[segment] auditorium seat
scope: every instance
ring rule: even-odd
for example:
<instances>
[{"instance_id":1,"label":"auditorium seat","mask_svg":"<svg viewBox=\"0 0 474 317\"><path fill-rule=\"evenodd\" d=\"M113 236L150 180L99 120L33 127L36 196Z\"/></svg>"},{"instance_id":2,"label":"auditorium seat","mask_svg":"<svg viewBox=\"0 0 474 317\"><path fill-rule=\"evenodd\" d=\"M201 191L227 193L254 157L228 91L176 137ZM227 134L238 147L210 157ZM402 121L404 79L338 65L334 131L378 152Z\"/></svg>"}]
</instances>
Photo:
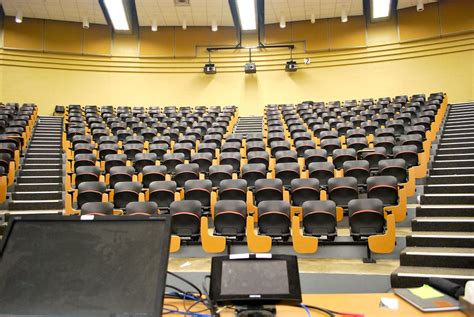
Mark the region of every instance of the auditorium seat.
<instances>
[{"instance_id":1,"label":"auditorium seat","mask_svg":"<svg viewBox=\"0 0 474 317\"><path fill-rule=\"evenodd\" d=\"M149 188L149 187L152 182L159 181L165 181L167 172L166 166L160 165L161 166L153 165L148 165L150 166L145 166L142 171L143 172L138 175L138 181L139 181L143 184L144 188Z\"/></svg>"},{"instance_id":2,"label":"auditorium seat","mask_svg":"<svg viewBox=\"0 0 474 317\"><path fill-rule=\"evenodd\" d=\"M134 177L135 171L134 167L130 166L115 166L110 169L110 173L106 175L106 179L105 180L106 184L108 184L111 189L114 189L116 184L120 182L130 182L134 181Z\"/></svg>"},{"instance_id":3,"label":"auditorium seat","mask_svg":"<svg viewBox=\"0 0 474 317\"><path fill-rule=\"evenodd\" d=\"M114 207L113 203L107 202L88 202L84 204L83 204L81 208L81 215L103 216L112 215L113 215Z\"/></svg>"},{"instance_id":4,"label":"auditorium seat","mask_svg":"<svg viewBox=\"0 0 474 317\"><path fill-rule=\"evenodd\" d=\"M319 163L313 163L309 164L308 173L308 177L318 179L320 186L325 187L329 186L328 185L328 180L334 177L334 173L335 167L333 163L329 162L323 162Z\"/></svg>"},{"instance_id":5,"label":"auditorium seat","mask_svg":"<svg viewBox=\"0 0 474 317\"><path fill-rule=\"evenodd\" d=\"M328 181L328 199L329 199L335 202L337 206L345 208L347 207L349 202L353 199L357 199L359 195L357 183L357 179L353 177L339 177L335 178L330 178Z\"/></svg>"},{"instance_id":6,"label":"auditorium seat","mask_svg":"<svg viewBox=\"0 0 474 317\"><path fill-rule=\"evenodd\" d=\"M158 206L155 202L151 202L147 201L149 202L131 202L127 204L125 210L124 214L128 216L144 216L148 217L159 213Z\"/></svg>"},{"instance_id":7,"label":"auditorium seat","mask_svg":"<svg viewBox=\"0 0 474 317\"><path fill-rule=\"evenodd\" d=\"M120 209L125 209L128 203L135 201L144 201L145 199L143 192L142 194L143 185L138 182L120 182L116 183L113 191L111 194L113 194L113 201L115 208Z\"/></svg>"},{"instance_id":8,"label":"auditorium seat","mask_svg":"<svg viewBox=\"0 0 474 317\"><path fill-rule=\"evenodd\" d=\"M178 192L177 194L177 186L176 182L172 181L155 181L150 183L148 192L147 193L147 200L150 201L155 202L163 214L169 212L170 205L174 201L178 201L180 197Z\"/></svg>"},{"instance_id":9,"label":"auditorium seat","mask_svg":"<svg viewBox=\"0 0 474 317\"><path fill-rule=\"evenodd\" d=\"M175 168L175 173L173 179L177 184L178 187L184 187L186 182L189 180L199 180L200 178L199 169L199 165L194 163L190 163L192 164L178 164Z\"/></svg>"},{"instance_id":10,"label":"auditorium seat","mask_svg":"<svg viewBox=\"0 0 474 317\"><path fill-rule=\"evenodd\" d=\"M186 200L195 200L199 201L202 207L203 214L209 214L217 199L216 192L212 192L212 182L209 180L187 180L184 185L184 193L183 198Z\"/></svg>"},{"instance_id":11,"label":"auditorium seat","mask_svg":"<svg viewBox=\"0 0 474 317\"><path fill-rule=\"evenodd\" d=\"M198 240L200 233L200 222L202 206L200 202L196 200L184 200L171 203L170 208L170 213L172 218L171 227L172 234L176 234L183 239Z\"/></svg>"},{"instance_id":12,"label":"auditorium seat","mask_svg":"<svg viewBox=\"0 0 474 317\"><path fill-rule=\"evenodd\" d=\"M330 200L322 201L309 200L302 203L303 229L305 235L315 236L320 238L320 239L333 241L337 235L337 230L336 203Z\"/></svg>"},{"instance_id":13,"label":"auditorium seat","mask_svg":"<svg viewBox=\"0 0 474 317\"><path fill-rule=\"evenodd\" d=\"M300 207L307 201L312 201L320 199L320 185L318 180L313 178L304 178L302 179L293 179L291 182L291 205Z\"/></svg>"},{"instance_id":14,"label":"auditorium seat","mask_svg":"<svg viewBox=\"0 0 474 317\"><path fill-rule=\"evenodd\" d=\"M214 210L214 226L215 228L214 235L225 236L229 238L234 238L238 240L242 240L245 236L245 232L247 212L247 206L245 202L240 200L221 200L216 202Z\"/></svg>"},{"instance_id":15,"label":"auditorium seat","mask_svg":"<svg viewBox=\"0 0 474 317\"><path fill-rule=\"evenodd\" d=\"M283 201L262 201L258 206L258 224L259 234L266 235L272 237L272 239L281 240L288 240L290 233L290 206L289 202Z\"/></svg>"},{"instance_id":16,"label":"auditorium seat","mask_svg":"<svg viewBox=\"0 0 474 317\"><path fill-rule=\"evenodd\" d=\"M385 218L384 220L383 204L381 200L372 198L367 199L355 199L349 202L348 207L349 222L351 235L355 241L367 238L372 235L379 234L384 232Z\"/></svg>"}]
</instances>

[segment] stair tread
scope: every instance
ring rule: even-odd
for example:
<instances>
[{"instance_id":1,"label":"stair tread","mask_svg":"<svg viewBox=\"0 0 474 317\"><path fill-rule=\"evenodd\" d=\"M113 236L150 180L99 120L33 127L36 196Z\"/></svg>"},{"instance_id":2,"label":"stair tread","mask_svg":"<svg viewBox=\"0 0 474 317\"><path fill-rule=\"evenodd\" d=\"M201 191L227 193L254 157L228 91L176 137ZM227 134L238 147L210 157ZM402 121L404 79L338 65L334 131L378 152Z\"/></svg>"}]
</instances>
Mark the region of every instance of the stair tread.
<instances>
[{"instance_id":1,"label":"stair tread","mask_svg":"<svg viewBox=\"0 0 474 317\"><path fill-rule=\"evenodd\" d=\"M466 277L471 280L474 275L474 269L464 268L454 268L434 267L412 266L400 266L392 273L397 274L411 274L417 276L434 276L458 278L464 278Z\"/></svg>"},{"instance_id":2,"label":"stair tread","mask_svg":"<svg viewBox=\"0 0 474 317\"><path fill-rule=\"evenodd\" d=\"M474 217L417 217L413 218L414 221L423 222L474 222Z\"/></svg>"},{"instance_id":3,"label":"stair tread","mask_svg":"<svg viewBox=\"0 0 474 317\"><path fill-rule=\"evenodd\" d=\"M414 246L410 246L405 248L402 252L405 253L415 252L426 253L444 253L455 254L457 253L464 256L468 253L468 256L474 256L474 248L470 248L448 247L424 247Z\"/></svg>"},{"instance_id":4,"label":"stair tread","mask_svg":"<svg viewBox=\"0 0 474 317\"><path fill-rule=\"evenodd\" d=\"M409 236L416 237L447 237L447 238L451 237L455 238L464 237L468 238L466 237L474 238L474 232L450 232L430 231L420 231L416 232L412 232Z\"/></svg>"}]
</instances>

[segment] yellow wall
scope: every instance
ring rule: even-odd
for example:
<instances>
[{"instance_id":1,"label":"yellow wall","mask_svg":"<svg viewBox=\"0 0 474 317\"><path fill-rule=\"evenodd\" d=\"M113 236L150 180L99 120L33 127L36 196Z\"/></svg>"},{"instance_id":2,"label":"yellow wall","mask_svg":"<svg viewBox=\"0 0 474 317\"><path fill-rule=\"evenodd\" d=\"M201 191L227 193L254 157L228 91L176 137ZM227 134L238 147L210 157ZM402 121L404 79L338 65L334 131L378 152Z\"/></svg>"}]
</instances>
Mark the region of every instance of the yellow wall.
<instances>
[{"instance_id":1,"label":"yellow wall","mask_svg":"<svg viewBox=\"0 0 474 317\"><path fill-rule=\"evenodd\" d=\"M202 66L207 60L206 45L236 45L235 29L222 27L215 33L204 27L189 28L185 32L178 27L161 28L155 33L143 27L137 35L113 35L107 26L91 25L90 30L83 30L78 23L25 19L23 24L16 24L10 16L4 22L3 49L0 49L0 101L37 102L42 114L50 114L55 104L68 104L191 105L238 104L243 114L253 114L267 103L284 102L294 103L309 99L323 100L371 97L422 92L445 91L452 102L474 99L474 16L465 12L473 12L474 0L442 0L427 6L422 14L411 8L398 11L398 16L389 21L380 23L367 23L363 17L350 17L349 22L344 24L338 19L324 19L312 24L308 21L288 23L286 30L274 25L267 26L265 43L295 42L296 48L294 56L300 68L297 73L285 73L282 68L289 57L287 49L263 50L253 53L258 71L255 75L243 74L243 65L248 59L247 50L214 52L212 57L218 68L218 75L207 76L202 73ZM256 45L256 36L251 35L244 37L244 44ZM306 56L312 59L311 65L303 65L302 61Z\"/></svg>"}]
</instances>

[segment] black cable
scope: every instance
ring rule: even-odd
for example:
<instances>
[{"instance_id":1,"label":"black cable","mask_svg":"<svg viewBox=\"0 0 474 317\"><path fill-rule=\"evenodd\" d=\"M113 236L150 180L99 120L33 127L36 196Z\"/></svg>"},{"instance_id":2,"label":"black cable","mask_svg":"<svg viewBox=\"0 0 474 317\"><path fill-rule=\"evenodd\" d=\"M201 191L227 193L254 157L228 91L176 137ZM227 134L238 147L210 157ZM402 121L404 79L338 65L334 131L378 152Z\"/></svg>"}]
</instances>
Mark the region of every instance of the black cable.
<instances>
[{"instance_id":1,"label":"black cable","mask_svg":"<svg viewBox=\"0 0 474 317\"><path fill-rule=\"evenodd\" d=\"M305 305L307 308L322 312L326 314L331 317L335 317L336 315L337 314L333 311L319 307L305 304Z\"/></svg>"},{"instance_id":2,"label":"black cable","mask_svg":"<svg viewBox=\"0 0 474 317\"><path fill-rule=\"evenodd\" d=\"M169 271L167 271L167 273L176 278L184 282L189 285L196 290L199 295L199 296L197 297L202 298L202 292L196 285L189 281L181 277L176 274ZM184 293L186 293L185 291Z\"/></svg>"},{"instance_id":3,"label":"black cable","mask_svg":"<svg viewBox=\"0 0 474 317\"><path fill-rule=\"evenodd\" d=\"M171 309L176 311L180 309L176 306L171 304L165 304L164 303L163 308L168 308L164 306L167 306L173 308ZM162 315L165 315L173 313L174 312L169 311L167 312L162 312Z\"/></svg>"},{"instance_id":4,"label":"black cable","mask_svg":"<svg viewBox=\"0 0 474 317\"><path fill-rule=\"evenodd\" d=\"M217 316L217 312L215 303L212 300L209 295L209 293L206 286L206 280L211 278L211 276L210 275L206 275L203 282L202 286L208 302L208 306L212 316Z\"/></svg>"}]
</instances>

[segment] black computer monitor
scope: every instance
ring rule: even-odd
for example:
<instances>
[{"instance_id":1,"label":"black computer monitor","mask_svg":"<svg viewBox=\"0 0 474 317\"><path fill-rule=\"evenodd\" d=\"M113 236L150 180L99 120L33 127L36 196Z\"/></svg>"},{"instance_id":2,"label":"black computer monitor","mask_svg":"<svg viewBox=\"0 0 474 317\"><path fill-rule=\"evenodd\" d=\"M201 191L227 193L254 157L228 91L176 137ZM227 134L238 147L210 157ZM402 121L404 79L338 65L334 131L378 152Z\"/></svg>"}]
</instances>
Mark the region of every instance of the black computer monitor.
<instances>
[{"instance_id":1,"label":"black computer monitor","mask_svg":"<svg viewBox=\"0 0 474 317\"><path fill-rule=\"evenodd\" d=\"M301 303L301 293L297 257L288 255L254 254L246 254L242 255L236 255L213 257L212 261L211 272L210 295L212 300L218 304L247 305L253 306L258 305L289 304L297 304Z\"/></svg>"},{"instance_id":2,"label":"black computer monitor","mask_svg":"<svg viewBox=\"0 0 474 317\"><path fill-rule=\"evenodd\" d=\"M166 217L99 217L91 218L51 216L35 217L16 216L11 219L2 243L0 263L0 315L83 316L131 316L150 317L161 316L165 286L170 240L170 219Z\"/></svg>"}]
</instances>

